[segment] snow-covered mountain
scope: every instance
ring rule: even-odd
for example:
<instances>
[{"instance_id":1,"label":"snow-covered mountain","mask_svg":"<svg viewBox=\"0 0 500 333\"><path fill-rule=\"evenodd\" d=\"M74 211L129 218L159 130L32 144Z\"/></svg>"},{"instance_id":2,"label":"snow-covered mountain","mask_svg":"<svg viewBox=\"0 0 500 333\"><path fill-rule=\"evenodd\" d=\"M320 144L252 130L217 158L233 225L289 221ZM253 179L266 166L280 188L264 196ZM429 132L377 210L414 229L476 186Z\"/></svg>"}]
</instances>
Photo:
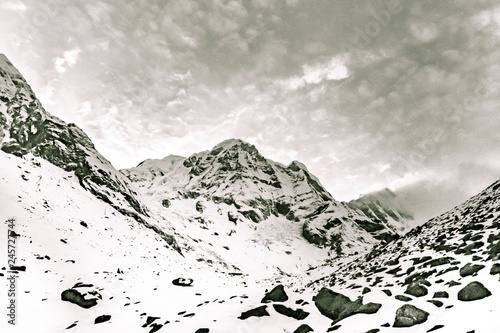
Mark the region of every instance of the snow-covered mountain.
<instances>
[{"instance_id":1,"label":"snow-covered mountain","mask_svg":"<svg viewBox=\"0 0 500 333\"><path fill-rule=\"evenodd\" d=\"M346 254L363 251L379 242L396 238L407 230L409 217L387 207L383 207L381 203L368 200L349 203L336 201L315 176L310 173L304 165L296 161L286 166L263 157L254 146L237 139L229 139L215 146L212 150L194 154L187 158L176 156L168 156L160 160L145 160L135 168L120 170L135 184L135 190L159 203L164 203L166 210L170 204L188 199L196 199L201 214L204 206L214 205L227 216L227 219L235 223L239 221L258 223L273 217L282 219L284 224L296 223L301 225L301 234L311 243L329 248L339 254Z\"/></svg>"},{"instance_id":2,"label":"snow-covered mountain","mask_svg":"<svg viewBox=\"0 0 500 333\"><path fill-rule=\"evenodd\" d=\"M498 333L500 289L500 180L464 203L403 235L411 216L399 208L397 198L388 190L367 195L348 203L335 201L305 166L297 162L285 166L262 157L256 148L239 140L228 140L207 151L187 158L172 156L159 160L146 160L135 168L119 172L96 151L90 139L76 125L66 124L45 111L21 75L5 57L0 56L0 220L14 218L12 225L1 224L0 243L7 244L8 237L16 237L16 272L11 269L7 250L0 251L0 294L7 295L15 274L16 327L8 324L6 316L0 322L0 332L294 332L463 332Z\"/></svg>"},{"instance_id":3,"label":"snow-covered mountain","mask_svg":"<svg viewBox=\"0 0 500 333\"><path fill-rule=\"evenodd\" d=\"M0 90L1 94L0 103L0 149L5 152L20 157L28 155L38 156L61 168L66 171L73 172L78 179L81 186L125 215L131 216L142 223L149 224L145 219L148 215L147 208L141 203L137 193L131 191L128 180L111 165L95 148L88 136L78 127L74 124L67 124L58 118L51 115L45 110L24 78L4 55L0 55ZM164 233L163 237L173 246L178 248L173 236Z\"/></svg>"}]
</instances>

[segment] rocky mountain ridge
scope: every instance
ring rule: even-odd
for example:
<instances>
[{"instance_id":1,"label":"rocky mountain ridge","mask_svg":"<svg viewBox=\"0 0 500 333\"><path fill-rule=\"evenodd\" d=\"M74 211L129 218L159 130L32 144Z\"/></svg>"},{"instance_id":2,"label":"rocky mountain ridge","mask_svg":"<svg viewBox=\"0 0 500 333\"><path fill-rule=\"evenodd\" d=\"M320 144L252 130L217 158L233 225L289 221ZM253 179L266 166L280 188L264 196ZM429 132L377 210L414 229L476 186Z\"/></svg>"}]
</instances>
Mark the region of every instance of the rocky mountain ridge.
<instances>
[{"instance_id":1,"label":"rocky mountain ridge","mask_svg":"<svg viewBox=\"0 0 500 333\"><path fill-rule=\"evenodd\" d=\"M385 242L401 235L407 230L410 216L382 206L380 202L368 199L347 203L336 201L315 176L310 173L302 163L295 161L286 166L263 157L254 146L238 139L231 139L218 144L209 151L194 154L187 158L176 156L169 156L161 160L145 160L135 168L120 170L133 182L136 191L165 203L177 200L199 199L200 206L205 202L216 205L222 209L230 209L228 217L231 221L250 221L258 224L271 216L282 217L292 223L302 223L302 236L315 245L328 247L339 254L347 254L365 250L369 247L381 241Z\"/></svg>"}]
</instances>

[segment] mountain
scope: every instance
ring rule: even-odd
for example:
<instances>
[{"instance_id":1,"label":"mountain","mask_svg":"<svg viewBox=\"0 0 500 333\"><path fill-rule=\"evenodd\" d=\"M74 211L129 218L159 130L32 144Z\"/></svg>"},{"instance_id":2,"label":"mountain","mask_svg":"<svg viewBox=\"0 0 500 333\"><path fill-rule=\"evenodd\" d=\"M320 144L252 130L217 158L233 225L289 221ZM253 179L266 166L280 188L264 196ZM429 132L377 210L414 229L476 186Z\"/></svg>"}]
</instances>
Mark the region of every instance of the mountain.
<instances>
[{"instance_id":1,"label":"mountain","mask_svg":"<svg viewBox=\"0 0 500 333\"><path fill-rule=\"evenodd\" d=\"M20 157L32 155L40 157L61 168L66 171L73 172L78 179L81 186L125 215L130 216L152 228L145 219L148 215L147 209L141 202L137 194L130 190L129 181L110 164L95 148L88 136L78 127L74 124L67 124L58 118L51 115L45 110L24 78L4 55L0 55L0 90L1 94L0 103L0 149L4 152ZM165 240L178 249L174 237L163 233Z\"/></svg>"},{"instance_id":2,"label":"mountain","mask_svg":"<svg viewBox=\"0 0 500 333\"><path fill-rule=\"evenodd\" d=\"M135 168L118 172L99 154L83 131L52 116L44 110L19 72L2 56L0 60L0 116L1 120L0 179L0 219L4 221L0 236L0 244L14 244L14 252L0 251L0 293L8 296L8 304L15 304L15 326L9 324L11 309L0 325L2 332L249 332L479 332L494 333L498 331L500 288L500 180L459 206L402 235L410 216L399 208L397 195L387 190L367 195L348 203L335 201L315 177L297 161L285 166L262 157L255 147L239 140L230 140L188 158L169 156L161 160L146 160ZM342 240L336 247L335 237Z\"/></svg>"},{"instance_id":3,"label":"mountain","mask_svg":"<svg viewBox=\"0 0 500 333\"><path fill-rule=\"evenodd\" d=\"M347 254L363 251L377 243L399 237L408 228L407 220L412 218L385 207L380 202L374 203L368 200L355 203L347 203L336 201L315 176L310 173L304 165L296 161L286 166L263 157L254 146L238 139L231 139L218 144L211 150L194 154L187 158L176 156L168 156L160 160L145 160L134 168L121 170L132 182L136 191L158 203L170 204L177 201L196 199L199 206L214 205L225 214L231 222L245 221L257 224L272 217L282 218L284 223L301 223L301 233L310 243L329 248L338 254Z\"/></svg>"}]
</instances>

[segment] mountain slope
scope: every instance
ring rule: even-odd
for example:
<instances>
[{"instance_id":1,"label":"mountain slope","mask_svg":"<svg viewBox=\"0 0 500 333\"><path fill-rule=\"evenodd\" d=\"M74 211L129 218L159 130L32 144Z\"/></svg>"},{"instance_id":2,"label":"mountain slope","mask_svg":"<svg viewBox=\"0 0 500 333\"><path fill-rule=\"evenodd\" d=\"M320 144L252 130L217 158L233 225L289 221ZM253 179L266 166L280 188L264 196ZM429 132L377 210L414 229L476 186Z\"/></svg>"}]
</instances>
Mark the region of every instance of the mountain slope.
<instances>
[{"instance_id":1,"label":"mountain slope","mask_svg":"<svg viewBox=\"0 0 500 333\"><path fill-rule=\"evenodd\" d=\"M66 171L74 172L78 179L81 186L125 215L131 216L142 223L148 224L145 219L148 215L146 207L141 203L137 193L131 191L128 180L111 165L95 148L93 144L86 134L74 124L68 124L46 112L29 85L19 72L4 55L0 55L0 90L2 94L0 98L0 150L20 157L29 154L40 157L61 168ZM170 244L179 250L173 237L164 233L163 237Z\"/></svg>"}]
</instances>

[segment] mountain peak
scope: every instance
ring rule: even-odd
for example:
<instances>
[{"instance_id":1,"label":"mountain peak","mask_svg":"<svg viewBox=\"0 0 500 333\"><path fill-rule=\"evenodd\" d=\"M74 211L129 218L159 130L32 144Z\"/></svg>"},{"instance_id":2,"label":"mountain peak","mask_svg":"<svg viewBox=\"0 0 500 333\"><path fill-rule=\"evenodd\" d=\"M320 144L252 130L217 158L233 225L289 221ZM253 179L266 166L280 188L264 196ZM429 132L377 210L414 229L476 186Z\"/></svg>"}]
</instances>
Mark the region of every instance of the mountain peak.
<instances>
[{"instance_id":1,"label":"mountain peak","mask_svg":"<svg viewBox=\"0 0 500 333\"><path fill-rule=\"evenodd\" d=\"M250 147L256 150L255 146L244 141L240 139L235 138L231 138L223 141L215 146L212 150L227 149L229 149L236 146L246 148L246 147Z\"/></svg>"},{"instance_id":2,"label":"mountain peak","mask_svg":"<svg viewBox=\"0 0 500 333\"><path fill-rule=\"evenodd\" d=\"M9 75L20 76L22 77L21 73L17 70L17 69L10 61L6 56L5 54L1 53L0 54L0 68L6 71Z\"/></svg>"}]
</instances>

